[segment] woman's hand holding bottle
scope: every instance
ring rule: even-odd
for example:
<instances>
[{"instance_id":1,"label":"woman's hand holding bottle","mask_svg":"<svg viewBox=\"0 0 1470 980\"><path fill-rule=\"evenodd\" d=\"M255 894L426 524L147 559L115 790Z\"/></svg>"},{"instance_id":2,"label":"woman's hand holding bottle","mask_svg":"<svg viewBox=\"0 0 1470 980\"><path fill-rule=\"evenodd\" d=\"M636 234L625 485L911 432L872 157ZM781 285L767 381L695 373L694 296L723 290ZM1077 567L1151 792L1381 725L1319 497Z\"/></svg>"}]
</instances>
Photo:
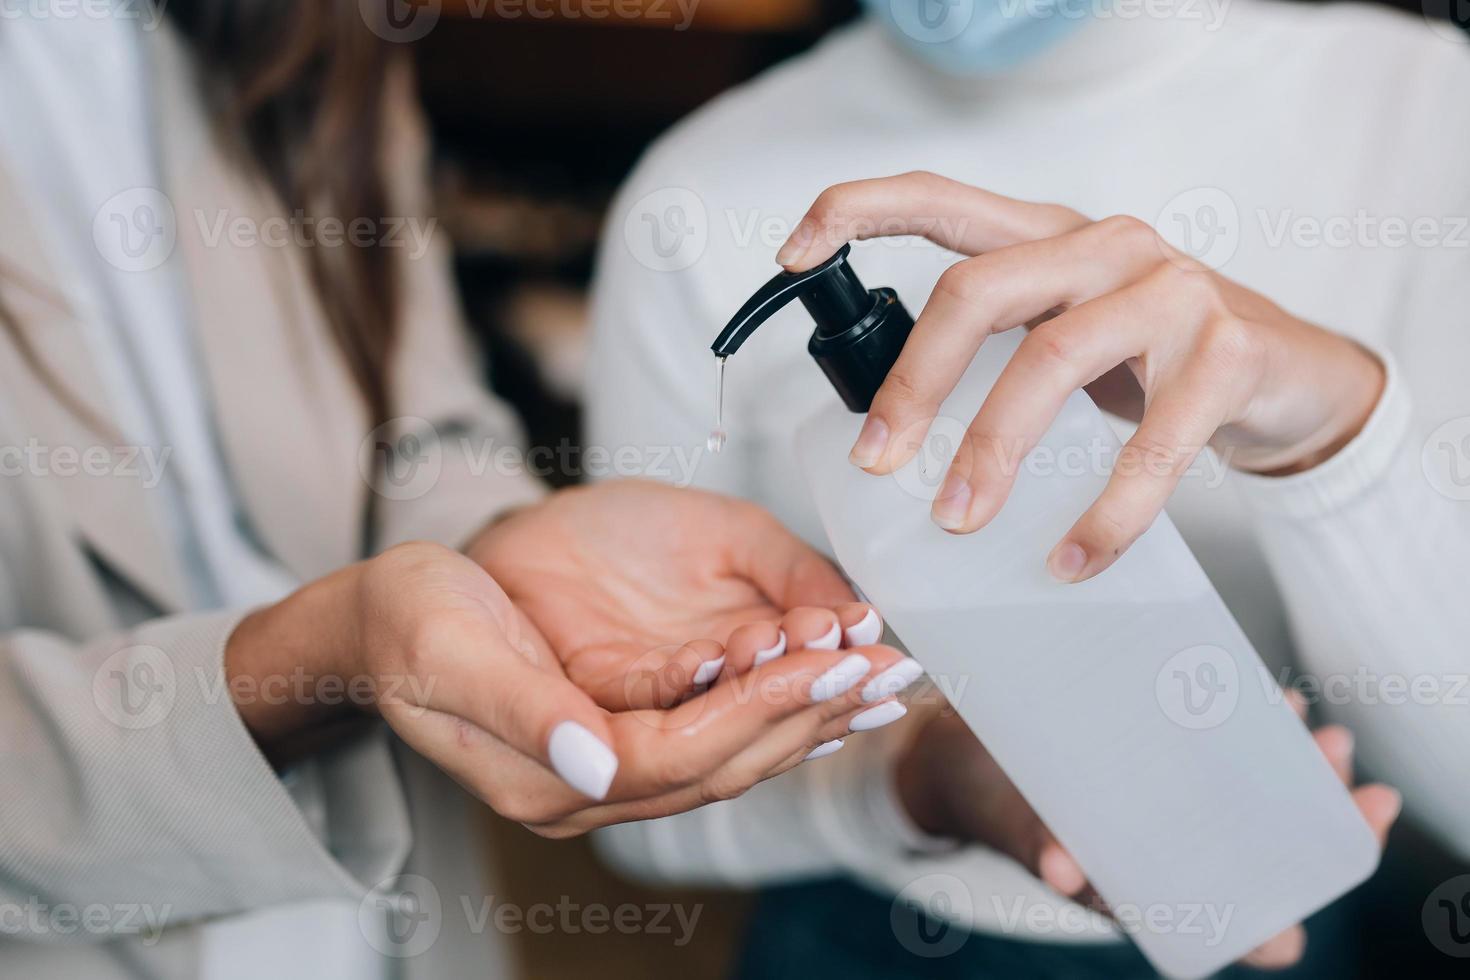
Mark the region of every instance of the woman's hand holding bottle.
<instances>
[{"instance_id":1,"label":"woman's hand holding bottle","mask_svg":"<svg viewBox=\"0 0 1470 980\"><path fill-rule=\"evenodd\" d=\"M1207 445L1226 453L1232 466L1260 473L1288 473L1307 469L1329 458L1361 429L1378 400L1386 377L1380 361L1352 340L1299 319L1171 247L1146 223L1125 215L1094 221L1066 207L1013 200L925 172L834 185L819 196L777 256L790 272L812 268L853 238L919 234L966 256L941 275L897 362L876 397L849 458L870 473L889 474L915 456L933 419L988 335L1023 325L1032 327L972 421L933 507L934 522L953 533L970 533L991 521L1010 493L1018 461L1039 442L1072 392L1084 387L1102 408L1140 423L1124 448L1105 490L1050 553L1047 567L1061 581L1085 580L1108 567L1155 519L1195 456Z\"/></svg>"}]
</instances>

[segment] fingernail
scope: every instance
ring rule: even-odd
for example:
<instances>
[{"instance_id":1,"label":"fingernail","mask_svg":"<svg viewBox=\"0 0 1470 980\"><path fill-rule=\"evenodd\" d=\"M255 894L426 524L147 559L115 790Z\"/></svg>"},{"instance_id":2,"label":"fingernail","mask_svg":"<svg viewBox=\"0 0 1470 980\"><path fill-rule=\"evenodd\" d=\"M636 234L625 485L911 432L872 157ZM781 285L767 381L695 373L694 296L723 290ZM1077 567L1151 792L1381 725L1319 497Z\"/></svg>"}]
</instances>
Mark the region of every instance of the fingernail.
<instances>
[{"instance_id":1,"label":"fingernail","mask_svg":"<svg viewBox=\"0 0 1470 980\"><path fill-rule=\"evenodd\" d=\"M786 652L787 642L786 635L782 629L778 634L778 639L775 645L769 648L757 651L754 658L754 665L758 666L782 656Z\"/></svg>"},{"instance_id":2,"label":"fingernail","mask_svg":"<svg viewBox=\"0 0 1470 980\"><path fill-rule=\"evenodd\" d=\"M861 700L865 703L871 703L896 694L908 687L923 674L923 667L913 658L904 658L875 677L866 684L861 693Z\"/></svg>"},{"instance_id":3,"label":"fingernail","mask_svg":"<svg viewBox=\"0 0 1470 980\"><path fill-rule=\"evenodd\" d=\"M820 676L814 681L810 691L810 700L814 703L822 702L838 696L849 690L865 677L871 668L871 663L867 658L859 654L851 654Z\"/></svg>"},{"instance_id":4,"label":"fingernail","mask_svg":"<svg viewBox=\"0 0 1470 980\"><path fill-rule=\"evenodd\" d=\"M843 746L844 742L840 739L826 742L820 745L815 748L805 756L803 761L809 761L827 756L833 754Z\"/></svg>"},{"instance_id":5,"label":"fingernail","mask_svg":"<svg viewBox=\"0 0 1470 980\"><path fill-rule=\"evenodd\" d=\"M1390 820L1396 820L1402 811L1403 801L1402 794L1393 789L1394 798L1394 802L1391 809L1392 815Z\"/></svg>"},{"instance_id":6,"label":"fingernail","mask_svg":"<svg viewBox=\"0 0 1470 980\"><path fill-rule=\"evenodd\" d=\"M887 444L889 433L886 423L880 418L869 415L864 423L859 435L849 454L849 461L856 466L866 469L876 464L880 458Z\"/></svg>"},{"instance_id":7,"label":"fingernail","mask_svg":"<svg viewBox=\"0 0 1470 980\"><path fill-rule=\"evenodd\" d=\"M694 685L701 685L711 683L719 674L725 662L725 656L720 657L701 663L694 674L693 681Z\"/></svg>"},{"instance_id":8,"label":"fingernail","mask_svg":"<svg viewBox=\"0 0 1470 980\"><path fill-rule=\"evenodd\" d=\"M972 490L964 476L952 470L947 475L939 493L936 497L931 513L932 520L941 528L947 530L956 530L962 527L966 520L972 496Z\"/></svg>"},{"instance_id":9,"label":"fingernail","mask_svg":"<svg viewBox=\"0 0 1470 980\"><path fill-rule=\"evenodd\" d=\"M619 762L614 752L587 728L573 721L563 721L553 729L549 742L549 756L554 771L574 789L593 799L600 800L605 798L618 768Z\"/></svg>"},{"instance_id":10,"label":"fingernail","mask_svg":"<svg viewBox=\"0 0 1470 980\"><path fill-rule=\"evenodd\" d=\"M861 621L845 629L845 638L849 646L862 646L874 644L878 641L882 633L882 624L875 610L869 608Z\"/></svg>"},{"instance_id":11,"label":"fingernail","mask_svg":"<svg viewBox=\"0 0 1470 980\"><path fill-rule=\"evenodd\" d=\"M839 624L834 622L829 632L823 636L806 644L806 649L827 650L835 650L840 646L842 635Z\"/></svg>"},{"instance_id":12,"label":"fingernail","mask_svg":"<svg viewBox=\"0 0 1470 980\"><path fill-rule=\"evenodd\" d=\"M1081 573L1086 564L1087 558L1085 551L1074 542L1064 541L1053 550L1047 561L1048 570L1053 577L1062 582L1074 582Z\"/></svg>"},{"instance_id":13,"label":"fingernail","mask_svg":"<svg viewBox=\"0 0 1470 980\"><path fill-rule=\"evenodd\" d=\"M879 728L903 717L907 711L906 706L899 701L889 701L863 711L852 718L850 724L850 730L854 732L868 731Z\"/></svg>"}]
</instances>

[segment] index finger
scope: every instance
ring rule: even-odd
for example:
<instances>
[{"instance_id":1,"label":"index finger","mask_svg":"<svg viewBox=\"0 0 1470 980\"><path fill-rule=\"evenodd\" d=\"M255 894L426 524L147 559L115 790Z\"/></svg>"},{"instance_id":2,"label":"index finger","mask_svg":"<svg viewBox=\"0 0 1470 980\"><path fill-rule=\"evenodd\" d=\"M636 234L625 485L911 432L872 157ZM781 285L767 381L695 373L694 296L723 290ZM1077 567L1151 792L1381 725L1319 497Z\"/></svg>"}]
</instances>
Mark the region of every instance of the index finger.
<instances>
[{"instance_id":1,"label":"index finger","mask_svg":"<svg viewBox=\"0 0 1470 980\"><path fill-rule=\"evenodd\" d=\"M804 271L828 259L847 241L911 235L921 236L942 247L968 255L1066 232L1087 224L1088 218L1062 205L1022 202L922 170L892 176L852 181L831 186L821 193L777 254L777 262L790 271Z\"/></svg>"}]
</instances>

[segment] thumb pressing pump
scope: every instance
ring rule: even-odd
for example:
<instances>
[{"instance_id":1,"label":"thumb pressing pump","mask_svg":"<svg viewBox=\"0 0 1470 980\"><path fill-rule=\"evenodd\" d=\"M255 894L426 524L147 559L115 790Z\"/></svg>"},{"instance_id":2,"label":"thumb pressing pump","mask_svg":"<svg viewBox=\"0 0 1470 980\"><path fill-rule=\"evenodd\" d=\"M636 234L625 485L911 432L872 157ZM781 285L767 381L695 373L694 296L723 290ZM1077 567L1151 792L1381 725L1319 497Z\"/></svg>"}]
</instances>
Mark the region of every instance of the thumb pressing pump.
<instances>
[{"instance_id":1,"label":"thumb pressing pump","mask_svg":"<svg viewBox=\"0 0 1470 980\"><path fill-rule=\"evenodd\" d=\"M1015 480L1000 513L974 534L948 535L929 520L930 502L969 424L1025 332L1018 328L987 338L931 424L889 438L919 441L922 448L908 464L886 477L863 473L845 459L872 402L915 323L892 289L863 287L846 246L811 271L775 275L742 306L711 346L721 365L775 312L798 298L816 323L807 348L841 397L796 428L796 457L836 557L1061 842L1072 852L1111 908L1181 909L1185 898L1233 913L1225 936L1185 928L1129 931L1160 972L1177 977L1205 977L1366 878L1377 861L1377 844L1351 799L1166 515L1162 515L1107 571L1081 584L1056 583L1044 572L1044 556L1106 487L1120 442L1084 391L1071 394L1041 442L1025 455L1001 446Z\"/></svg>"}]
</instances>

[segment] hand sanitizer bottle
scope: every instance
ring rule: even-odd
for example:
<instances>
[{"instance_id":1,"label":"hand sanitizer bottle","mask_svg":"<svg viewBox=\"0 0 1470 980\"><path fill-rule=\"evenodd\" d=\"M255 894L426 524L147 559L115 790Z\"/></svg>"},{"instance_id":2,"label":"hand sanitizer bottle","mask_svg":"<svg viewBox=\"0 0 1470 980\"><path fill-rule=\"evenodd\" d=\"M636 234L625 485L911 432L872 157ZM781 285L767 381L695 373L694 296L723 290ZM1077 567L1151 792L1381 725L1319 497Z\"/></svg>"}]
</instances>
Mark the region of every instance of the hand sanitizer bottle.
<instances>
[{"instance_id":1,"label":"hand sanitizer bottle","mask_svg":"<svg viewBox=\"0 0 1470 980\"><path fill-rule=\"evenodd\" d=\"M931 523L930 505L958 440L1020 340L1020 329L989 338L944 407L914 461L888 477L867 475L845 459L870 404L914 324L892 289L866 290L852 269L847 244L831 259L806 273L779 273L752 296L711 345L716 357L729 357L774 311L799 298L817 324L808 349L842 398L797 429L798 455L836 558L1062 843L1075 856L1123 929L1163 974L1181 977L1207 976L1328 903L1372 873L1379 849L1356 807L1166 515L1107 570L1081 584L1056 583L1043 568L1046 554L1103 489L1119 441L1087 394L1075 391L1042 442L1022 461L1011 495L995 519L976 533L952 536Z\"/></svg>"}]
</instances>

